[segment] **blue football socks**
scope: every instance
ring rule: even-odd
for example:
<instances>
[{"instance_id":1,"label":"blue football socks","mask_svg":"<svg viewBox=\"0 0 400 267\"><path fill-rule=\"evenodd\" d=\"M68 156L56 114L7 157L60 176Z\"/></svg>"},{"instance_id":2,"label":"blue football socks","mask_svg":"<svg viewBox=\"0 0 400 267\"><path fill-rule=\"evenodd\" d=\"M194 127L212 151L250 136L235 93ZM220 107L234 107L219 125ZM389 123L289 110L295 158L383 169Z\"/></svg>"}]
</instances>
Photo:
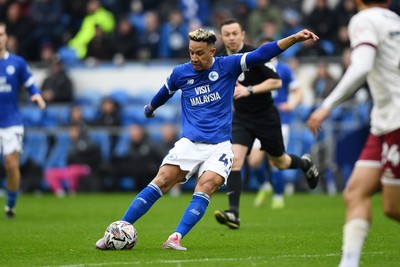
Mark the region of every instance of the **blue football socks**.
<instances>
[{"instance_id":1,"label":"blue football socks","mask_svg":"<svg viewBox=\"0 0 400 267\"><path fill-rule=\"evenodd\" d=\"M152 183L151 182L148 186L141 191L139 193L134 199L124 215L121 220L126 221L132 224L135 222L146 213L159 198L163 195L162 192L158 186Z\"/></svg>"},{"instance_id":2,"label":"blue football socks","mask_svg":"<svg viewBox=\"0 0 400 267\"><path fill-rule=\"evenodd\" d=\"M197 223L203 216L208 206L210 199L210 198L207 194L200 192L195 192L193 195L191 203L189 205L185 211L180 222L175 231L179 233L184 237Z\"/></svg>"},{"instance_id":3,"label":"blue football socks","mask_svg":"<svg viewBox=\"0 0 400 267\"><path fill-rule=\"evenodd\" d=\"M7 207L12 208L10 209L14 208L17 200L18 194L18 192L13 192L7 191Z\"/></svg>"},{"instance_id":4,"label":"blue football socks","mask_svg":"<svg viewBox=\"0 0 400 267\"><path fill-rule=\"evenodd\" d=\"M272 173L272 182L274 193L278 195L283 195L284 191L285 181L282 171L277 170Z\"/></svg>"}]
</instances>

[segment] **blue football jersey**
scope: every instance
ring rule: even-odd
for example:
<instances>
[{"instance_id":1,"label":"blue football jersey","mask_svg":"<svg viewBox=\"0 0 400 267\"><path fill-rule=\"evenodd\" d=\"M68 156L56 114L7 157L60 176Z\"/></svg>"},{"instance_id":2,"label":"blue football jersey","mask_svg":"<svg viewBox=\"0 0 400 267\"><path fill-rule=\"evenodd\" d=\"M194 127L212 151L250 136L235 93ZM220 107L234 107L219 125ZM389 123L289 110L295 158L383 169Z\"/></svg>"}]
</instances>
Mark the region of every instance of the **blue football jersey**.
<instances>
[{"instance_id":1,"label":"blue football jersey","mask_svg":"<svg viewBox=\"0 0 400 267\"><path fill-rule=\"evenodd\" d=\"M182 118L182 137L185 137L194 142L218 143L230 140L231 136L232 110L234 88L238 77L241 73L247 69L245 64L241 62L242 54L231 55L233 56L219 57L215 57L213 65L209 69L199 72L195 71L190 62L185 64L179 65L174 68L172 74L168 77L165 85L170 92L175 92L180 89L182 92L181 96Z\"/></svg>"},{"instance_id":2,"label":"blue football jersey","mask_svg":"<svg viewBox=\"0 0 400 267\"><path fill-rule=\"evenodd\" d=\"M293 72L289 66L281 62L278 61L276 62L277 61L273 62L275 65L276 70L282 81L282 87L278 90L276 90L272 91L272 96L274 100L275 106L279 106L280 103L284 103L288 101L288 99L290 92L291 88L298 85L298 82ZM288 124L290 121L291 117L291 113L285 112L280 111L281 121L282 124Z\"/></svg>"},{"instance_id":3,"label":"blue football jersey","mask_svg":"<svg viewBox=\"0 0 400 267\"><path fill-rule=\"evenodd\" d=\"M38 92L38 90L34 84L33 78L30 70L25 60L17 55L7 53L5 58L0 58L0 127L3 128L18 125L22 125L22 119L18 107L18 99L19 89L23 86L29 89L31 94L34 92Z\"/></svg>"}]
</instances>

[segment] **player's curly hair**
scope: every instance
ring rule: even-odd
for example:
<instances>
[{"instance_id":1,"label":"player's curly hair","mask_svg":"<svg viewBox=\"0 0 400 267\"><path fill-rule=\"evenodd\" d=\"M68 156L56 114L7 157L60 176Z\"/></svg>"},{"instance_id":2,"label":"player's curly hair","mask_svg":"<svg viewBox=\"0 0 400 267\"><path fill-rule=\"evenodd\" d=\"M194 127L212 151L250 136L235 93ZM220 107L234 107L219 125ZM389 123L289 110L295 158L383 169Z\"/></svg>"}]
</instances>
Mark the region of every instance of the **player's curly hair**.
<instances>
[{"instance_id":1,"label":"player's curly hair","mask_svg":"<svg viewBox=\"0 0 400 267\"><path fill-rule=\"evenodd\" d=\"M216 45L215 44L215 43L217 40L216 33L215 35L214 31L201 28L198 29L194 31L190 32L189 31L188 37L189 35L190 40L198 42L205 42L208 44Z\"/></svg>"}]
</instances>

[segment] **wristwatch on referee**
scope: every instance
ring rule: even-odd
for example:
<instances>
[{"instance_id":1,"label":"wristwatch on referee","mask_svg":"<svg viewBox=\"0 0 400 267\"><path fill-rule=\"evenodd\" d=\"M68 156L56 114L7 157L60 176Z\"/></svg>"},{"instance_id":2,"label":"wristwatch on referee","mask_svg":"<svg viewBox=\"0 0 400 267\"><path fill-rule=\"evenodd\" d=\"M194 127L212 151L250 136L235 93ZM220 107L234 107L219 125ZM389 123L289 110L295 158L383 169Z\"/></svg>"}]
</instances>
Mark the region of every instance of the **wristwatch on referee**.
<instances>
[{"instance_id":1,"label":"wristwatch on referee","mask_svg":"<svg viewBox=\"0 0 400 267\"><path fill-rule=\"evenodd\" d=\"M250 94L251 96L254 92L253 91L253 86L251 85L249 86L247 86L247 90Z\"/></svg>"}]
</instances>

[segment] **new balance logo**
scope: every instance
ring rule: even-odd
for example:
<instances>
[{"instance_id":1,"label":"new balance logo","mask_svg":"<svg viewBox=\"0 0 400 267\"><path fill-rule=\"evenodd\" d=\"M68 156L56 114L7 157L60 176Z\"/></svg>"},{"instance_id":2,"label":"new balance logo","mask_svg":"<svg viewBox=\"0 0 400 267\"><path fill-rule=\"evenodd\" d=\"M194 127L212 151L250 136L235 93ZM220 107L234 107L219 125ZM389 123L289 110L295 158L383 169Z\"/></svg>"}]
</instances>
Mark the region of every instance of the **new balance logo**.
<instances>
[{"instance_id":1,"label":"new balance logo","mask_svg":"<svg viewBox=\"0 0 400 267\"><path fill-rule=\"evenodd\" d=\"M187 84L193 84L194 83L194 79L189 79L187 82Z\"/></svg>"},{"instance_id":2,"label":"new balance logo","mask_svg":"<svg viewBox=\"0 0 400 267\"><path fill-rule=\"evenodd\" d=\"M145 204L147 204L147 201L144 199L140 197L137 199L141 201Z\"/></svg>"},{"instance_id":3,"label":"new balance logo","mask_svg":"<svg viewBox=\"0 0 400 267\"><path fill-rule=\"evenodd\" d=\"M196 215L200 215L200 212L194 209L191 209L190 212Z\"/></svg>"}]
</instances>

